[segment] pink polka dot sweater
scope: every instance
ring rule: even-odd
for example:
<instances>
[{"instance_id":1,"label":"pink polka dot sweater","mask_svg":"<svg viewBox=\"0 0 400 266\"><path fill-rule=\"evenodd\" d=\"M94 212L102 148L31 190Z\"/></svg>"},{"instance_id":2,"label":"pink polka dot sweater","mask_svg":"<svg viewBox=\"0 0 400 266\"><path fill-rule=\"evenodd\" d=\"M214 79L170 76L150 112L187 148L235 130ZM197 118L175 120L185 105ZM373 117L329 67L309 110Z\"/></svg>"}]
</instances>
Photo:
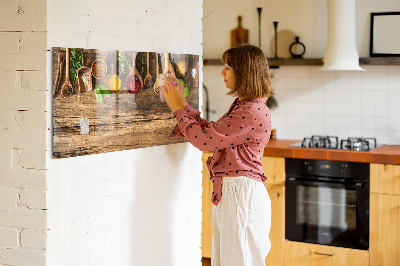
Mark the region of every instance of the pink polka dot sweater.
<instances>
[{"instance_id":1,"label":"pink polka dot sweater","mask_svg":"<svg viewBox=\"0 0 400 266\"><path fill-rule=\"evenodd\" d=\"M264 149L270 139L271 121L270 111L266 105L267 97L263 98L235 100L226 114L224 114L217 122L209 122L200 117L200 112L188 105L183 109L176 110L174 114L178 122L170 136L181 137L186 137L191 144L202 151L214 151L214 155L208 158L207 163L213 185L213 193L211 201L214 205L218 205L221 199L221 181L224 176L245 176L263 182L267 179L261 161L263 155Z\"/></svg>"}]
</instances>

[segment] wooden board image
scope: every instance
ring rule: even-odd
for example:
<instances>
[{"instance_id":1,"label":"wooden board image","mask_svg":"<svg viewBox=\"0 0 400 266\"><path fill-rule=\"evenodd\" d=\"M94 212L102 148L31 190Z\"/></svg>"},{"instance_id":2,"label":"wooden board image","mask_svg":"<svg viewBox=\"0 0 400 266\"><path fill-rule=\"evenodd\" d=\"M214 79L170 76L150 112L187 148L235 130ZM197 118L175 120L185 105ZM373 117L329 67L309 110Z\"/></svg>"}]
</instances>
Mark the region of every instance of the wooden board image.
<instances>
[{"instance_id":1,"label":"wooden board image","mask_svg":"<svg viewBox=\"0 0 400 266\"><path fill-rule=\"evenodd\" d=\"M199 55L128 51L53 47L53 158L63 158L117 151L186 142L184 138L168 137L176 122L167 105L160 94L159 85L165 74L172 74L184 84L186 101L195 108L199 107Z\"/></svg>"}]
</instances>

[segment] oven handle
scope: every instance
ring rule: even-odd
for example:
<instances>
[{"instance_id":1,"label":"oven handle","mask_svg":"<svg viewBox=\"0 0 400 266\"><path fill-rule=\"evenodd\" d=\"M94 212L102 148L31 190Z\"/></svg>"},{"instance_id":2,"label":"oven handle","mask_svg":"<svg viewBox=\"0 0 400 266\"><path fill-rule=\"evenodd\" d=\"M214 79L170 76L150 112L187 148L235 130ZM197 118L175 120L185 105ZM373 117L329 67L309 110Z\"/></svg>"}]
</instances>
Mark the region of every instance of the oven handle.
<instances>
[{"instance_id":1,"label":"oven handle","mask_svg":"<svg viewBox=\"0 0 400 266\"><path fill-rule=\"evenodd\" d=\"M344 182L327 181L315 180L316 181L305 180L302 178L293 177L289 177L288 176L287 181L292 181L306 185L320 185L318 184L325 185L323 184L328 185L332 184L335 185L339 185L344 186L349 188L360 189L363 187L363 183L362 182L358 182L354 183L355 182L350 183Z\"/></svg>"}]
</instances>

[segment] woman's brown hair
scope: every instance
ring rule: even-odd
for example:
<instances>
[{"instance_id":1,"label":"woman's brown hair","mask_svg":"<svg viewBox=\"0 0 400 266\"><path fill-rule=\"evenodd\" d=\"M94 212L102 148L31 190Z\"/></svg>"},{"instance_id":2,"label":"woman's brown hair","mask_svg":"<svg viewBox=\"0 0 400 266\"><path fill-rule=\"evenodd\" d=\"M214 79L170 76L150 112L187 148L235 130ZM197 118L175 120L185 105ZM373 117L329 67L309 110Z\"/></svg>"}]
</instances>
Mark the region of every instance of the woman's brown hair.
<instances>
[{"instance_id":1,"label":"woman's brown hair","mask_svg":"<svg viewBox=\"0 0 400 266\"><path fill-rule=\"evenodd\" d=\"M252 99L262 97L268 97L274 94L271 87L271 80L269 70L268 62L262 50L255 46L251 45L240 45L240 46L226 50L222 56L222 62L233 69L235 77L235 81L234 88L229 91L226 95L233 95L242 98L250 98Z\"/></svg>"}]
</instances>

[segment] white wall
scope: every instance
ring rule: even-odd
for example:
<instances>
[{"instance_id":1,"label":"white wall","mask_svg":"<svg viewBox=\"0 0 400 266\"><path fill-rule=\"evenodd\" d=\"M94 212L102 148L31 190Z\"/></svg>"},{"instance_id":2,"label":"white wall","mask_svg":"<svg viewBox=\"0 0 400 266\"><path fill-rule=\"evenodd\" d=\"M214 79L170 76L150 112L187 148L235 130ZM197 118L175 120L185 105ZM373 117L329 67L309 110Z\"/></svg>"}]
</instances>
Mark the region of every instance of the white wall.
<instances>
[{"instance_id":1,"label":"white wall","mask_svg":"<svg viewBox=\"0 0 400 266\"><path fill-rule=\"evenodd\" d=\"M282 0L278 1L270 0L252 0L248 1L234 0L222 0L218 1L210 0L204 0L203 36L204 52L204 58L220 58L221 54L230 46L230 31L237 27L237 16L242 15L242 26L249 30L249 44L258 45L258 15L257 8L262 7L261 18L261 47L267 57L273 56L274 30L272 21L279 21L277 31L290 31L295 35L300 37L300 41L304 43L306 47L306 53L304 56L308 58L320 58L324 56L327 38L327 0ZM370 12L400 11L400 2L397 0L356 0L356 39L357 47L360 57L369 57L369 52L370 16ZM286 39L282 38L281 41L286 42ZM291 34L285 34L282 36L287 36ZM281 48L277 48L279 53Z\"/></svg>"},{"instance_id":2,"label":"white wall","mask_svg":"<svg viewBox=\"0 0 400 266\"><path fill-rule=\"evenodd\" d=\"M338 72L322 72L316 67L283 67L274 71L276 79L276 98L280 106L272 112L272 119L273 127L277 128L277 134L279 138L299 139L313 135L337 135L340 139L350 137L376 137L378 142L382 144L400 144L400 66L367 66L365 72L342 71Z\"/></svg>"},{"instance_id":3,"label":"white wall","mask_svg":"<svg viewBox=\"0 0 400 266\"><path fill-rule=\"evenodd\" d=\"M67 266L75 265L201 265L201 192L202 170L201 153L187 143L55 160L51 159L51 135L48 133L48 188L47 199L49 212L48 219L48 244L47 265ZM71 0L48 0L48 48L59 46L106 49L114 49L199 54L202 59L202 31L202 0L114 0L93 0L89 1ZM51 126L51 94L47 96L49 128ZM51 53L48 53L48 72L51 73ZM50 74L48 74L48 86L51 86Z\"/></svg>"},{"instance_id":4,"label":"white wall","mask_svg":"<svg viewBox=\"0 0 400 266\"><path fill-rule=\"evenodd\" d=\"M340 138L355 137L376 137L380 144L400 144L400 66L376 65L368 65L365 72L340 71L336 72L321 72L318 66L282 66L278 69L273 69L273 87L279 107L272 111L272 124L277 130L277 137L283 139L300 139L314 135L336 135ZM223 51L230 47L229 31L236 27L236 16L243 15L243 27L250 29L250 43L257 45L258 21L257 6L263 7L262 28L267 29L262 32L262 48L267 57L273 55L268 45L273 37L272 21L279 21L278 29L290 29L300 36L307 48L306 57L323 57L326 44L326 1L311 1L307 0L297 1L230 1L231 9L227 9L228 1L219 1L216 5L215 1L205 0L203 25L204 39L204 58L219 58ZM391 0L369 0L367 1L357 1L357 47L361 57L369 57L369 12L400 11L400 2ZM225 95L226 89L220 74L222 66L207 66L203 68L204 82L210 93L210 109L217 112L210 114L210 120L216 120L227 110L233 99ZM219 34L220 38L214 38Z\"/></svg>"},{"instance_id":5,"label":"white wall","mask_svg":"<svg viewBox=\"0 0 400 266\"><path fill-rule=\"evenodd\" d=\"M400 144L400 66L381 66L365 65L366 72L343 71L335 72L324 72L319 70L319 66L282 66L278 69L272 69L273 81L273 86L278 104L278 108L272 110L271 116L273 128L277 128L277 137L281 139L300 139L314 135L330 135L337 136L341 139L349 137L376 137L378 142L382 144ZM210 120L217 120L229 107L232 102L233 98L225 95L226 91L221 76L217 75L223 66L208 66L203 68L204 84L208 87L210 95L210 109L217 112L210 114Z\"/></svg>"},{"instance_id":6,"label":"white wall","mask_svg":"<svg viewBox=\"0 0 400 266\"><path fill-rule=\"evenodd\" d=\"M33 5L31 1L1 1L0 6L0 169L0 265L44 265L46 258L46 169L46 41L47 37L46 28L46 0L37 0Z\"/></svg>"}]
</instances>

